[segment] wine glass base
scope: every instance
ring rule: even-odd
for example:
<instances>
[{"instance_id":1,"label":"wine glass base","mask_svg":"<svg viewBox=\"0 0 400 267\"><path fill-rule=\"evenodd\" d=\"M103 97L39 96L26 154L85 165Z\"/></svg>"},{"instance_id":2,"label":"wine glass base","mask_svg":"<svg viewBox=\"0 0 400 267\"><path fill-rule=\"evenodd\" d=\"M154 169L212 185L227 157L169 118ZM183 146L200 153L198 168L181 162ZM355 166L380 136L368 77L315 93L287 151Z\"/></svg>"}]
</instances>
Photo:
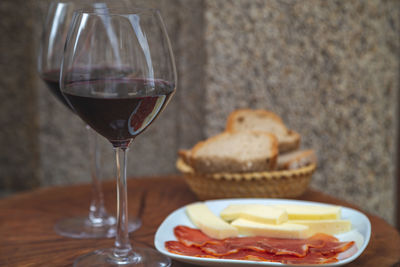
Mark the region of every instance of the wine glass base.
<instances>
[{"instance_id":1,"label":"wine glass base","mask_svg":"<svg viewBox=\"0 0 400 267\"><path fill-rule=\"evenodd\" d=\"M116 221L115 217L111 216L102 224L98 225L92 224L87 217L75 217L71 218L63 219L56 223L54 229L56 233L62 236L66 237L79 239L96 238L108 238L115 237L116 233ZM141 221L139 218L129 219L128 231L132 232L138 229L141 225Z\"/></svg>"},{"instance_id":2,"label":"wine glass base","mask_svg":"<svg viewBox=\"0 0 400 267\"><path fill-rule=\"evenodd\" d=\"M166 267L171 265L171 260L167 257L161 254L154 249L142 248L135 248L134 252L126 257L122 258L116 258L113 253L113 249L97 250L91 253L82 256L77 259L74 263L73 267L87 267L96 266L109 267L114 266L133 267Z\"/></svg>"}]
</instances>

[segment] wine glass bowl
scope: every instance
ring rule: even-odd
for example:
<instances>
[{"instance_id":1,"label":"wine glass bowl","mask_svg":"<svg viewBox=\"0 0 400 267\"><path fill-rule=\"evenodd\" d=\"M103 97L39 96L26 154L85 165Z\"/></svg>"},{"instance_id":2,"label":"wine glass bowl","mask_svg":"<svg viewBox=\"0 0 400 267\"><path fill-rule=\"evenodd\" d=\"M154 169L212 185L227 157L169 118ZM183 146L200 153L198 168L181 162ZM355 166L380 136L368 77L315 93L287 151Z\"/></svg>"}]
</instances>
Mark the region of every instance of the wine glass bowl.
<instances>
[{"instance_id":1,"label":"wine glass bowl","mask_svg":"<svg viewBox=\"0 0 400 267\"><path fill-rule=\"evenodd\" d=\"M92 253L81 257L75 262L75 266L169 266L171 261L154 250L136 248L132 249L129 239L127 227L128 218L126 182L127 150L131 142L149 126L165 108L175 91L176 85L176 70L172 50L165 27L159 11L155 9L134 8L130 9L116 9L84 9L75 13L74 19L67 38L61 72L61 90L68 102L82 119L96 131L110 142L114 148L116 155L117 177L117 232L114 248L96 251Z\"/></svg>"},{"instance_id":2,"label":"wine glass bowl","mask_svg":"<svg viewBox=\"0 0 400 267\"><path fill-rule=\"evenodd\" d=\"M40 49L38 59L38 71L42 79L56 98L67 107L70 111L75 112L66 100L60 89L60 72L64 51L65 42L72 22L74 11L85 6L92 6L101 9L108 6L104 3L94 3L90 4L83 1L79 3L70 1L54 1L50 4L44 27L44 29L40 45ZM87 126L89 136L90 152L90 157L87 163L91 166L92 190L93 193L88 216L82 216L66 218L59 220L54 228L57 233L63 236L74 238L90 238L113 237L116 233L116 218L108 214L104 206L103 195L99 178L101 176L100 153L96 134ZM129 231L133 231L140 227L141 223L139 219L135 218L129 222Z\"/></svg>"},{"instance_id":3,"label":"wine glass bowl","mask_svg":"<svg viewBox=\"0 0 400 267\"><path fill-rule=\"evenodd\" d=\"M167 83L163 81L153 81L138 79L108 78L95 81L72 83L65 85L64 94L81 118L100 134L107 138L115 147L127 147L133 139L151 124L151 123L165 107L174 89L173 85ZM112 87L123 94L109 92L103 95L98 92L94 93L92 92L88 93L89 87L95 90L102 88ZM134 96L132 92L128 92L133 88L138 91ZM146 92L147 89L155 91L150 93Z\"/></svg>"},{"instance_id":4,"label":"wine glass bowl","mask_svg":"<svg viewBox=\"0 0 400 267\"><path fill-rule=\"evenodd\" d=\"M59 1L61 2L52 2L49 7L43 31L37 64L39 75L46 84L55 97L69 109L71 109L60 91L59 83L60 69L66 37L71 23L73 13L76 8L76 4L69 2Z\"/></svg>"}]
</instances>

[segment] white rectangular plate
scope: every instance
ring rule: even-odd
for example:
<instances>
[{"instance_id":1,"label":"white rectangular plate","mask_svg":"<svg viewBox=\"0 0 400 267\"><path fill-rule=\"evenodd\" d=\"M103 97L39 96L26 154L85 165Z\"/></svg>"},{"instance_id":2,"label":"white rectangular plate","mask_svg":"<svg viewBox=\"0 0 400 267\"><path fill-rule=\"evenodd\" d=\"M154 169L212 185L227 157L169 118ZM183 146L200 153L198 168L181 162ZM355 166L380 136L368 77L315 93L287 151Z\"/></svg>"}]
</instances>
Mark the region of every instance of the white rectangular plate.
<instances>
[{"instance_id":1,"label":"white rectangular plate","mask_svg":"<svg viewBox=\"0 0 400 267\"><path fill-rule=\"evenodd\" d=\"M178 225L183 225L196 228L187 216L185 211L186 205L174 211L165 219L156 232L154 243L157 250L161 253L175 260L187 263L203 266L238 266L242 267L249 266L291 266L282 263L250 261L240 260L212 259L179 255L171 253L165 249L165 241L176 240L173 231L174 227ZM340 241L355 241L358 249L356 253L350 257L335 263L323 264L323 266L340 266L348 263L359 257L366 247L369 241L371 233L371 225L369 219L362 213L350 208L342 207L342 219L350 220L352 224L352 230L346 233L335 235ZM322 204L324 203L281 199L224 199L218 200L205 201L205 203L212 212L217 215L226 207L230 204L263 204L267 205L284 204L313 205L325 206L329 204Z\"/></svg>"}]
</instances>

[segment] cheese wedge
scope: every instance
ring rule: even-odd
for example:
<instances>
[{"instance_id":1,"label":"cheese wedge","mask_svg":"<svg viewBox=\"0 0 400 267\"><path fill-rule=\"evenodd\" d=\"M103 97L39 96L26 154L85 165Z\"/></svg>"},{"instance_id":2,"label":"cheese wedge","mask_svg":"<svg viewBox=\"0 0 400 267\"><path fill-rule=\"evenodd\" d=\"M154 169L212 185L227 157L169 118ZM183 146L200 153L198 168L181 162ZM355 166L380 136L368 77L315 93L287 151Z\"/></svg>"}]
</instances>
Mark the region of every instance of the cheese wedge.
<instances>
[{"instance_id":1,"label":"cheese wedge","mask_svg":"<svg viewBox=\"0 0 400 267\"><path fill-rule=\"evenodd\" d=\"M323 233L333 235L342 233L347 232L351 230L351 222L348 220L289 220L288 223L298 224L306 226L310 227L309 228L309 235L313 235L317 233Z\"/></svg>"},{"instance_id":2,"label":"cheese wedge","mask_svg":"<svg viewBox=\"0 0 400 267\"><path fill-rule=\"evenodd\" d=\"M223 210L220 214L221 218L227 221L231 221L240 218L251 220L256 222L274 224L280 224L288 220L288 215L285 209L275 207L267 205L255 204L238 204L234 205L230 205Z\"/></svg>"},{"instance_id":3,"label":"cheese wedge","mask_svg":"<svg viewBox=\"0 0 400 267\"><path fill-rule=\"evenodd\" d=\"M190 219L196 227L197 227L201 230L207 235L213 238L219 239L223 239L229 237L234 237L238 236L238 230L234 227L223 220L210 211L207 206L203 203L197 203L191 204L186 207L186 211Z\"/></svg>"},{"instance_id":4,"label":"cheese wedge","mask_svg":"<svg viewBox=\"0 0 400 267\"><path fill-rule=\"evenodd\" d=\"M252 236L261 236L277 238L284 238L301 239L308 238L310 235L308 231L310 227L303 225L288 223L284 223L277 225L261 223L256 222L241 218L235 220L230 224L235 227L236 227L241 235Z\"/></svg>"},{"instance_id":5,"label":"cheese wedge","mask_svg":"<svg viewBox=\"0 0 400 267\"><path fill-rule=\"evenodd\" d=\"M341 215L341 207L337 206L321 206L299 205L275 205L273 206L285 209L288 214L289 220L317 220L340 219Z\"/></svg>"}]
</instances>

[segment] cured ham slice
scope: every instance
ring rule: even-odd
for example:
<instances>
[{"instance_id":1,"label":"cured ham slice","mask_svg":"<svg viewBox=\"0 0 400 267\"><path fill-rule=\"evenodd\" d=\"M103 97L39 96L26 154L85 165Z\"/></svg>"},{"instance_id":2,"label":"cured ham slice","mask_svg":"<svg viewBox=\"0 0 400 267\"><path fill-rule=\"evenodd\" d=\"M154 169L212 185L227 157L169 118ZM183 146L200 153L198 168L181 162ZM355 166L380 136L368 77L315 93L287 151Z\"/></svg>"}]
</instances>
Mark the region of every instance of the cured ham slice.
<instances>
[{"instance_id":1,"label":"cured ham slice","mask_svg":"<svg viewBox=\"0 0 400 267\"><path fill-rule=\"evenodd\" d=\"M242 237L221 239L221 240L209 237L199 230L184 226L178 226L174 228L174 233L178 241L169 241L165 243L166 249L172 253L189 256L225 259L264 261L278 262L290 264L317 264L337 262L340 255L344 255L345 251L348 258L356 252L355 242L341 242L333 236L324 234L317 234L307 239L288 239L270 238L257 236L253 237Z\"/></svg>"},{"instance_id":2,"label":"cured ham slice","mask_svg":"<svg viewBox=\"0 0 400 267\"><path fill-rule=\"evenodd\" d=\"M174 229L174 233L177 239L181 242L187 246L202 246L206 244L207 243L214 241L214 242L219 240L215 239L214 239L210 237L209 237L200 230L199 229L195 229L185 226L183 226L179 225L181 226L176 226Z\"/></svg>"},{"instance_id":3,"label":"cured ham slice","mask_svg":"<svg viewBox=\"0 0 400 267\"><path fill-rule=\"evenodd\" d=\"M261 252L266 252L277 255L291 255L299 257L305 257L310 247L311 248L322 248L324 245L324 241L317 239L308 239L307 241L299 239L289 239L291 242L287 242L288 239L269 238L256 236L257 237L253 237L231 238L218 241L220 242L207 243L202 246L202 250L212 255L217 256L222 256L231 254L236 253L240 250L245 249Z\"/></svg>"},{"instance_id":4,"label":"cured ham slice","mask_svg":"<svg viewBox=\"0 0 400 267\"><path fill-rule=\"evenodd\" d=\"M225 259L248 260L259 261L278 262L288 264L316 264L331 263L339 261L335 258L327 258L321 255L316 253L312 253L308 254L304 257L300 257L289 255L277 255L264 252L259 252L248 250L242 250L236 254L226 255L228 256L218 257L221 259Z\"/></svg>"},{"instance_id":5,"label":"cured ham slice","mask_svg":"<svg viewBox=\"0 0 400 267\"><path fill-rule=\"evenodd\" d=\"M311 248L310 251L323 254L323 255L334 254L338 254L347 250L351 248L354 244L354 242L351 242L325 241L325 243L323 247L317 248Z\"/></svg>"},{"instance_id":6,"label":"cured ham slice","mask_svg":"<svg viewBox=\"0 0 400 267\"><path fill-rule=\"evenodd\" d=\"M219 240L210 238L199 230L183 226L177 226L174 230L175 235L179 241L188 246L194 245L195 246L201 246L203 251L204 251L211 255L218 256L222 256L236 253L242 249L247 249L262 252L267 252L275 254L292 255L302 257L304 257L310 247L316 248L324 246L324 241L319 238L311 238L307 239L307 243L302 239L288 239L292 242L285 242L286 239L270 238L257 236L253 237L227 238L228 239ZM330 236L325 235L327 239Z\"/></svg>"},{"instance_id":7,"label":"cured ham slice","mask_svg":"<svg viewBox=\"0 0 400 267\"><path fill-rule=\"evenodd\" d=\"M217 258L206 253L202 251L200 247L192 246L187 246L182 243L178 241L167 241L165 244L166 249L172 253L188 256L200 257Z\"/></svg>"},{"instance_id":8,"label":"cured ham slice","mask_svg":"<svg viewBox=\"0 0 400 267\"><path fill-rule=\"evenodd\" d=\"M327 258L317 253L311 253L304 257L299 257L287 255L279 255L271 254L266 252L262 252L244 249L239 251L236 253L218 257L210 255L202 251L200 247L196 247L194 246L188 247L178 241L168 241L165 245L169 252L181 255L198 257L205 258L227 259L240 260L265 261L286 263L289 264L316 264L337 262L337 258Z\"/></svg>"}]
</instances>

